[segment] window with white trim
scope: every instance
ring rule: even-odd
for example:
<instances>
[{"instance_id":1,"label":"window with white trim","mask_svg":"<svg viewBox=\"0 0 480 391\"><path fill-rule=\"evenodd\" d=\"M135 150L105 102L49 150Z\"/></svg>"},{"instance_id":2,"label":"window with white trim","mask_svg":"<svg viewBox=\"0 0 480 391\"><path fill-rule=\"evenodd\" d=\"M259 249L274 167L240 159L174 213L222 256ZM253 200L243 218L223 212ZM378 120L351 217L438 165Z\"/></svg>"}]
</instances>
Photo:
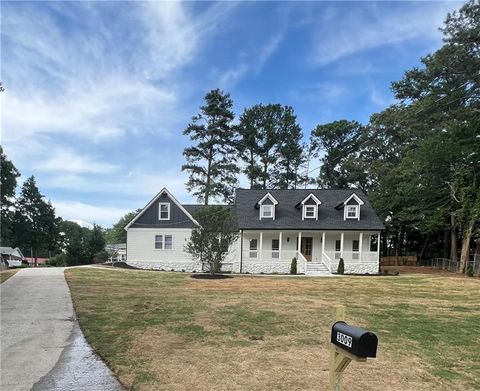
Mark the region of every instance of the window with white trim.
<instances>
[{"instance_id":1,"label":"window with white trim","mask_svg":"<svg viewBox=\"0 0 480 391\"><path fill-rule=\"evenodd\" d=\"M371 235L370 238L370 243L369 248L370 246L370 252L377 252L378 250L378 235Z\"/></svg>"},{"instance_id":2,"label":"window with white trim","mask_svg":"<svg viewBox=\"0 0 480 391\"><path fill-rule=\"evenodd\" d=\"M169 250L173 249L173 239L172 235L155 235L155 249L162 250Z\"/></svg>"},{"instance_id":3,"label":"window with white trim","mask_svg":"<svg viewBox=\"0 0 480 391\"><path fill-rule=\"evenodd\" d=\"M341 240L336 240L335 243L335 259L340 259L341 257Z\"/></svg>"},{"instance_id":4,"label":"window with white trim","mask_svg":"<svg viewBox=\"0 0 480 391\"><path fill-rule=\"evenodd\" d=\"M359 259L359 240L353 240L352 243L352 259Z\"/></svg>"},{"instance_id":5,"label":"window with white trim","mask_svg":"<svg viewBox=\"0 0 480 391\"><path fill-rule=\"evenodd\" d=\"M170 203L159 203L159 220L170 220Z\"/></svg>"},{"instance_id":6,"label":"window with white trim","mask_svg":"<svg viewBox=\"0 0 480 391\"><path fill-rule=\"evenodd\" d=\"M279 259L279 239L272 239L272 259Z\"/></svg>"},{"instance_id":7,"label":"window with white trim","mask_svg":"<svg viewBox=\"0 0 480 391\"><path fill-rule=\"evenodd\" d=\"M260 210L261 208L261 218L273 218L273 214L274 210L273 211L274 205L269 204L265 205L262 204Z\"/></svg>"},{"instance_id":8,"label":"window with white trim","mask_svg":"<svg viewBox=\"0 0 480 391\"><path fill-rule=\"evenodd\" d=\"M347 205L346 208L347 208L346 213L346 217L349 218L358 218L359 205Z\"/></svg>"},{"instance_id":9,"label":"window with white trim","mask_svg":"<svg viewBox=\"0 0 480 391\"><path fill-rule=\"evenodd\" d=\"M316 219L317 217L317 213L318 209L317 205L305 205L303 206L304 210L304 218L312 218Z\"/></svg>"},{"instance_id":10,"label":"window with white trim","mask_svg":"<svg viewBox=\"0 0 480 391\"><path fill-rule=\"evenodd\" d=\"M257 249L258 251L257 242L258 244L257 239L251 239L249 243L249 258L257 258L257 253L258 255Z\"/></svg>"}]
</instances>

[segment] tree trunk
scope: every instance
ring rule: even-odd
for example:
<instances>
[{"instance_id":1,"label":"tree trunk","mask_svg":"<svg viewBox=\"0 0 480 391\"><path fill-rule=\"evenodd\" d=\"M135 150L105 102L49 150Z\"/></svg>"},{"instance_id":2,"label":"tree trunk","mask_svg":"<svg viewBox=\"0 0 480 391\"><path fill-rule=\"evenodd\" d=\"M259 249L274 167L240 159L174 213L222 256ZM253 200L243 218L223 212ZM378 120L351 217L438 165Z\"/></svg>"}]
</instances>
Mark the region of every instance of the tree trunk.
<instances>
[{"instance_id":1,"label":"tree trunk","mask_svg":"<svg viewBox=\"0 0 480 391\"><path fill-rule=\"evenodd\" d=\"M456 223L455 216L452 212L451 217L451 228L450 226L451 244L450 259L454 261L457 261L457 244L456 227Z\"/></svg>"},{"instance_id":2,"label":"tree trunk","mask_svg":"<svg viewBox=\"0 0 480 391\"><path fill-rule=\"evenodd\" d=\"M204 204L207 205L209 204L210 187L211 181L211 167L213 158L212 153L212 148L210 148L208 157L207 174L204 199Z\"/></svg>"},{"instance_id":3,"label":"tree trunk","mask_svg":"<svg viewBox=\"0 0 480 391\"><path fill-rule=\"evenodd\" d=\"M38 255L38 250L36 247L35 251L35 255L34 264L36 268L38 265L37 261Z\"/></svg>"},{"instance_id":4,"label":"tree trunk","mask_svg":"<svg viewBox=\"0 0 480 391\"><path fill-rule=\"evenodd\" d=\"M471 238L474 224L474 220L472 219L468 222L468 226L464 232L462 240L462 246L460 262L459 273L465 273L467 264L469 259L470 245Z\"/></svg>"},{"instance_id":5,"label":"tree trunk","mask_svg":"<svg viewBox=\"0 0 480 391\"><path fill-rule=\"evenodd\" d=\"M444 237L443 242L444 240L443 251L443 258L448 259L449 253L448 255L449 245L449 231L450 230L446 229L444 231Z\"/></svg>"}]
</instances>

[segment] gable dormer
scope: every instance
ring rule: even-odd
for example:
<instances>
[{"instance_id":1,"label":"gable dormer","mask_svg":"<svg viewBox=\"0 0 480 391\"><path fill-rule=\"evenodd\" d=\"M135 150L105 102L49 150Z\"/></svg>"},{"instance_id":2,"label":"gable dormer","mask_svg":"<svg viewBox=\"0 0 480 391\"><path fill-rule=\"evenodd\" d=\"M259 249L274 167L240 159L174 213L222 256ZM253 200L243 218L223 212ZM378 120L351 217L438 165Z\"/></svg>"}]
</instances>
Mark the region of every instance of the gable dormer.
<instances>
[{"instance_id":1,"label":"gable dormer","mask_svg":"<svg viewBox=\"0 0 480 391\"><path fill-rule=\"evenodd\" d=\"M351 193L353 194L350 196L337 206L336 208L339 209L343 207L344 211L344 220L360 220L361 206L364 205L364 201L359 198L355 193Z\"/></svg>"},{"instance_id":2,"label":"gable dormer","mask_svg":"<svg viewBox=\"0 0 480 391\"><path fill-rule=\"evenodd\" d=\"M297 206L302 208L302 220L309 219L313 219L318 220L318 214L319 206L321 205L321 201L312 193L311 193L301 201Z\"/></svg>"},{"instance_id":3,"label":"gable dormer","mask_svg":"<svg viewBox=\"0 0 480 391\"><path fill-rule=\"evenodd\" d=\"M260 220L265 219L270 219L275 220L275 212L276 206L279 202L269 193L267 193L261 200L257 202L257 206L259 209L259 218Z\"/></svg>"}]
</instances>

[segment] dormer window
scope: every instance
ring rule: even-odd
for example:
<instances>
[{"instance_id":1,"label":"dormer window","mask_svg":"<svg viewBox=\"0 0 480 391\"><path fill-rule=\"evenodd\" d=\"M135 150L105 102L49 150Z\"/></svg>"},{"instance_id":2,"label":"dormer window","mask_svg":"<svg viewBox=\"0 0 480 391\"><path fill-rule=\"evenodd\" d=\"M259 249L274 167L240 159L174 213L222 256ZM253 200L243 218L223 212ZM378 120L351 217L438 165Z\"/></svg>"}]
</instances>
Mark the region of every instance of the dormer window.
<instances>
[{"instance_id":1,"label":"dormer window","mask_svg":"<svg viewBox=\"0 0 480 391\"><path fill-rule=\"evenodd\" d=\"M347 208L346 213L346 218L351 219L358 219L359 205L347 205L346 208Z\"/></svg>"},{"instance_id":2,"label":"dormer window","mask_svg":"<svg viewBox=\"0 0 480 391\"><path fill-rule=\"evenodd\" d=\"M302 208L302 220L309 219L313 219L318 220L318 211L320 204L321 206L321 201L311 192L307 197L303 199L300 203L296 205L296 208Z\"/></svg>"},{"instance_id":3,"label":"dormer window","mask_svg":"<svg viewBox=\"0 0 480 391\"><path fill-rule=\"evenodd\" d=\"M268 193L257 203L256 207L260 209L260 213L259 218L260 220L265 219L271 219L275 220L275 209L278 202L270 193Z\"/></svg>"},{"instance_id":4,"label":"dormer window","mask_svg":"<svg viewBox=\"0 0 480 391\"><path fill-rule=\"evenodd\" d=\"M304 205L303 210L304 208L304 215L303 217L307 219L315 219L317 218L317 214L318 208L316 205Z\"/></svg>"},{"instance_id":5,"label":"dormer window","mask_svg":"<svg viewBox=\"0 0 480 391\"><path fill-rule=\"evenodd\" d=\"M159 203L159 220L170 220L170 203Z\"/></svg>"},{"instance_id":6,"label":"dormer window","mask_svg":"<svg viewBox=\"0 0 480 391\"><path fill-rule=\"evenodd\" d=\"M364 205L364 201L354 193L335 207L338 209L344 208L344 220L351 219L355 219L360 220L361 206Z\"/></svg>"},{"instance_id":7,"label":"dormer window","mask_svg":"<svg viewBox=\"0 0 480 391\"><path fill-rule=\"evenodd\" d=\"M261 218L273 218L274 209L274 205L261 205Z\"/></svg>"}]
</instances>

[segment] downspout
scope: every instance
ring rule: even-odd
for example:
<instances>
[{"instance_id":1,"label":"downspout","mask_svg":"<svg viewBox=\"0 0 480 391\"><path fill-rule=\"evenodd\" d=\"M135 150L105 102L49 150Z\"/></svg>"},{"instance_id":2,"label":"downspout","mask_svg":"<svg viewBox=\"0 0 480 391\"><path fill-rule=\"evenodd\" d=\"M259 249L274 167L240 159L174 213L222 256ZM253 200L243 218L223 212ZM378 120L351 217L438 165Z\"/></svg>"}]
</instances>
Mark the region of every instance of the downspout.
<instances>
[{"instance_id":1,"label":"downspout","mask_svg":"<svg viewBox=\"0 0 480 391\"><path fill-rule=\"evenodd\" d=\"M242 269L243 253L243 231L241 228L240 233L240 269L239 273L241 274L242 273Z\"/></svg>"}]
</instances>

